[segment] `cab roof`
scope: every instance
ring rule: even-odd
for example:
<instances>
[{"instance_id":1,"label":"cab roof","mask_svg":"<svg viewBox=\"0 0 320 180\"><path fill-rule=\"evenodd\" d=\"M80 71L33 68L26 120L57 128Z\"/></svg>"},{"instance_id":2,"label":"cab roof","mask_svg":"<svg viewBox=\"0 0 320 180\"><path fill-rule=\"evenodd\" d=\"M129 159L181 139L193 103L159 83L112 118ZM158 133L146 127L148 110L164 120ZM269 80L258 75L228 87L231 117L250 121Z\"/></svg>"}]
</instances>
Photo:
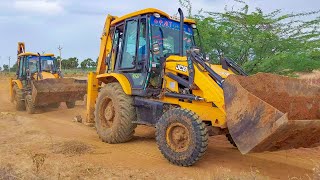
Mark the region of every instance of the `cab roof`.
<instances>
[{"instance_id":1,"label":"cab roof","mask_svg":"<svg viewBox=\"0 0 320 180\"><path fill-rule=\"evenodd\" d=\"M26 52L25 53L21 53L17 56L19 57L24 56L39 56L37 55L39 54L30 52ZM55 55L51 53L48 53L40 55L41 56L53 56Z\"/></svg>"},{"instance_id":2,"label":"cab roof","mask_svg":"<svg viewBox=\"0 0 320 180\"><path fill-rule=\"evenodd\" d=\"M47 53L45 54L40 55L42 56L54 56L54 54L52 53Z\"/></svg>"},{"instance_id":3,"label":"cab roof","mask_svg":"<svg viewBox=\"0 0 320 180\"><path fill-rule=\"evenodd\" d=\"M168 18L169 19L176 21L179 21L175 18L174 18L168 14L160 10L153 8L148 8L146 9L145 9L130 13L125 15L121 17L116 17L116 19L112 21L111 25L114 25L127 19L141 15L155 13L161 14L160 15ZM195 21L191 19L186 19L185 17L184 22L189 24L193 24L197 23Z\"/></svg>"},{"instance_id":4,"label":"cab roof","mask_svg":"<svg viewBox=\"0 0 320 180\"><path fill-rule=\"evenodd\" d=\"M23 56L38 56L38 54L30 52L23 52L25 53L20 53L18 56L18 57Z\"/></svg>"}]
</instances>

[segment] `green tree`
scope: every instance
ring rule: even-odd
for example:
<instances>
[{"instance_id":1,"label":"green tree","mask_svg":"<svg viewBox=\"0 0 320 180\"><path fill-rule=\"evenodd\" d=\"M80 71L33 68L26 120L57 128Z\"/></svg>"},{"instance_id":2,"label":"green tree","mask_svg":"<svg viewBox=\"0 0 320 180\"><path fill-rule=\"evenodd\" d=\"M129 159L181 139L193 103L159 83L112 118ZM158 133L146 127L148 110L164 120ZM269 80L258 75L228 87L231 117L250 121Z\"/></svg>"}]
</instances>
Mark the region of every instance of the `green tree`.
<instances>
[{"instance_id":1,"label":"green tree","mask_svg":"<svg viewBox=\"0 0 320 180\"><path fill-rule=\"evenodd\" d=\"M90 63L90 67L93 68L95 68L97 66L97 62L94 62L93 59Z\"/></svg>"},{"instance_id":2,"label":"green tree","mask_svg":"<svg viewBox=\"0 0 320 180\"><path fill-rule=\"evenodd\" d=\"M9 66L5 64L3 66L3 71L7 71L5 72L9 71Z\"/></svg>"},{"instance_id":3,"label":"green tree","mask_svg":"<svg viewBox=\"0 0 320 180\"><path fill-rule=\"evenodd\" d=\"M80 64L80 65L82 69L86 69L87 68L87 64L86 60L83 60Z\"/></svg>"},{"instance_id":4,"label":"green tree","mask_svg":"<svg viewBox=\"0 0 320 180\"><path fill-rule=\"evenodd\" d=\"M10 69L11 72L13 72L17 71L18 68L18 64L16 62Z\"/></svg>"},{"instance_id":5,"label":"green tree","mask_svg":"<svg viewBox=\"0 0 320 180\"><path fill-rule=\"evenodd\" d=\"M75 57L70 58L68 59L70 66L71 69L74 69L78 67L79 66L78 59Z\"/></svg>"},{"instance_id":6,"label":"green tree","mask_svg":"<svg viewBox=\"0 0 320 180\"><path fill-rule=\"evenodd\" d=\"M62 69L69 69L69 64L67 60L66 59L62 59L61 62Z\"/></svg>"},{"instance_id":7,"label":"green tree","mask_svg":"<svg viewBox=\"0 0 320 180\"><path fill-rule=\"evenodd\" d=\"M297 13L285 14L278 10L268 13L263 12L260 8L250 9L248 5L244 1L236 0L235 3L240 3L241 8L237 9L229 9L227 5L223 13L216 12L212 12L200 10L196 15L191 15L197 22L197 26L202 37L204 51L208 53L213 61L217 62L222 57L227 57L234 60L240 65L244 67L248 73L265 72L271 72L281 74L287 74L296 71L309 71L320 67L319 51L320 43L320 17L314 18L315 15L319 15L319 11L303 13ZM181 6L188 10L186 12L192 12L192 3L188 0L180 0Z\"/></svg>"},{"instance_id":8,"label":"green tree","mask_svg":"<svg viewBox=\"0 0 320 180\"><path fill-rule=\"evenodd\" d=\"M91 68L96 66L96 63L90 58L86 58L88 59L83 60L80 65L82 69L84 69Z\"/></svg>"},{"instance_id":9,"label":"green tree","mask_svg":"<svg viewBox=\"0 0 320 180\"><path fill-rule=\"evenodd\" d=\"M65 69L76 69L79 65L78 58L74 57L70 57L72 58L64 59L61 61L62 65L62 68Z\"/></svg>"},{"instance_id":10,"label":"green tree","mask_svg":"<svg viewBox=\"0 0 320 180\"><path fill-rule=\"evenodd\" d=\"M188 14L186 15L190 18L192 18L193 17L192 12L192 5L191 0L179 0L180 5L186 9Z\"/></svg>"}]
</instances>

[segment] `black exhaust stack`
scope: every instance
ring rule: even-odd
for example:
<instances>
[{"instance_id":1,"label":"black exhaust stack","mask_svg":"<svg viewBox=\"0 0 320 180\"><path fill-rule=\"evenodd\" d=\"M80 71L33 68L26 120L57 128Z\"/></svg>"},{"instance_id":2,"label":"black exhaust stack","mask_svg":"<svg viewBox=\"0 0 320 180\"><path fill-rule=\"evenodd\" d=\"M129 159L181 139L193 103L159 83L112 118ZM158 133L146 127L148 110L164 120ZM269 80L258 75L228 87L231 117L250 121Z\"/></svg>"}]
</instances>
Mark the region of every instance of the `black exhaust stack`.
<instances>
[{"instance_id":1,"label":"black exhaust stack","mask_svg":"<svg viewBox=\"0 0 320 180\"><path fill-rule=\"evenodd\" d=\"M179 8L178 11L180 15L180 27L179 42L180 40L179 45L179 55L182 56L183 56L183 48L184 50L183 46L184 30L184 16L183 12L181 8Z\"/></svg>"},{"instance_id":2,"label":"black exhaust stack","mask_svg":"<svg viewBox=\"0 0 320 180\"><path fill-rule=\"evenodd\" d=\"M38 54L38 60L37 75L37 80L38 80L40 79L38 78L43 79L42 72L41 59L42 61L40 53L36 53Z\"/></svg>"}]
</instances>

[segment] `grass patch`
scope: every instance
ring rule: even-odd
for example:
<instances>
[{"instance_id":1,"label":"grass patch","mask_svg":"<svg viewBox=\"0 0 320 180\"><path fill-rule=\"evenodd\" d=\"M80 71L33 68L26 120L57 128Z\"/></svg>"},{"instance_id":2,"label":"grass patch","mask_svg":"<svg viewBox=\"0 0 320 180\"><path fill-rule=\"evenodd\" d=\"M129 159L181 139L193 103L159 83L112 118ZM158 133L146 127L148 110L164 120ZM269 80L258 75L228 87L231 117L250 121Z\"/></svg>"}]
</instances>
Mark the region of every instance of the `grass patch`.
<instances>
[{"instance_id":1,"label":"grass patch","mask_svg":"<svg viewBox=\"0 0 320 180\"><path fill-rule=\"evenodd\" d=\"M80 77L85 77L87 76L89 72L95 71L95 69L64 69L66 70L62 70L62 74L63 73L65 77L75 77L73 76Z\"/></svg>"}]
</instances>

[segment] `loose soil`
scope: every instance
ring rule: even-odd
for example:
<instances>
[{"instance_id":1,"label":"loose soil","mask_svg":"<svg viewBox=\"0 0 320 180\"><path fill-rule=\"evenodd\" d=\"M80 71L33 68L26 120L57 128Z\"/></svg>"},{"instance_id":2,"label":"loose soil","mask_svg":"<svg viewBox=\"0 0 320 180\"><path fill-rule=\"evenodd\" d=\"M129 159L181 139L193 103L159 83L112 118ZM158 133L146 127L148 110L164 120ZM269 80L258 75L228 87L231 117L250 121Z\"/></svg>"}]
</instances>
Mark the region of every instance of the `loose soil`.
<instances>
[{"instance_id":1,"label":"loose soil","mask_svg":"<svg viewBox=\"0 0 320 180\"><path fill-rule=\"evenodd\" d=\"M94 128L73 121L74 117L78 115L85 117L85 107L80 101L74 109L67 109L64 104L58 109L43 108L36 114L30 115L25 112L17 112L9 101L8 79L0 79L0 179L288 179L292 178L305 179L319 178L319 174L320 148L316 147L307 149L303 148L284 151L243 155L227 141L224 136L210 137L207 152L201 160L192 167L185 168L172 165L163 157L157 147L154 137L154 128L138 126L133 140L127 143L119 144L109 144L101 142Z\"/></svg>"},{"instance_id":2,"label":"loose soil","mask_svg":"<svg viewBox=\"0 0 320 180\"><path fill-rule=\"evenodd\" d=\"M276 76L272 74L261 73L256 75L248 77L243 77L239 76L238 80L241 86L248 91L266 102L274 107L284 113L288 113L289 120L313 120L320 119L320 91L319 84L315 84L318 80L317 78L307 79L302 79L290 78L282 76Z\"/></svg>"}]
</instances>

